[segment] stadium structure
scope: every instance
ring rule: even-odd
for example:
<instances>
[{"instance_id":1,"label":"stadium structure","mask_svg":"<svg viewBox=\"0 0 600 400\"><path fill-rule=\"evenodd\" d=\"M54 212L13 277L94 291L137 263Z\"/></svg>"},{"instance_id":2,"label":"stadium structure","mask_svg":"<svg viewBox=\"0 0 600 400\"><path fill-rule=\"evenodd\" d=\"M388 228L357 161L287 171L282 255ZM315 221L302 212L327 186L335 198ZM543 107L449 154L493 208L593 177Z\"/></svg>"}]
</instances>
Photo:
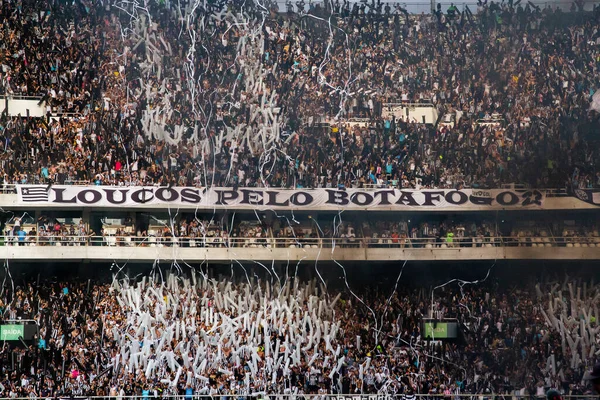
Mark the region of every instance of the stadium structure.
<instances>
[{"instance_id":1,"label":"stadium structure","mask_svg":"<svg viewBox=\"0 0 600 400\"><path fill-rule=\"evenodd\" d=\"M4 188L0 203L9 221L4 227L4 257L12 262L134 262L172 261L228 263L235 259L282 263L303 261L307 262L339 260L357 262L395 261L506 260L597 260L600 254L600 237L594 228L598 223L598 207L562 190L545 189L531 190L510 188L484 190L470 189L456 190L346 189L299 189L131 187L38 185L18 185ZM423 223L436 224L444 221L461 226L461 234L439 237L439 232L423 234ZM58 221L65 230L56 234L39 231L38 223L45 218ZM180 234L180 224L195 222L207 225L193 237ZM489 226L487 235L469 236L470 225L485 221ZM15 216L28 235L20 238L15 230ZM402 230L407 235L412 227L420 227L412 236L392 236ZM400 230L380 226L384 223L408 226ZM584 226L590 227L584 234L580 233ZM82 224L86 234L78 233Z\"/></svg>"}]
</instances>

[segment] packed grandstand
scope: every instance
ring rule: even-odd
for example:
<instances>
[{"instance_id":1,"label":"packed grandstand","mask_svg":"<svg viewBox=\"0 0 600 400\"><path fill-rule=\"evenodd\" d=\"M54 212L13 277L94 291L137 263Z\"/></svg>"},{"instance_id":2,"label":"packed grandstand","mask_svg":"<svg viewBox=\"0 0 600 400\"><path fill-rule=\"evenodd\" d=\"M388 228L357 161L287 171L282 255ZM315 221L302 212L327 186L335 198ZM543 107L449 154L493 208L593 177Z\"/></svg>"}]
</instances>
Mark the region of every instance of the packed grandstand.
<instances>
[{"instance_id":1,"label":"packed grandstand","mask_svg":"<svg viewBox=\"0 0 600 400\"><path fill-rule=\"evenodd\" d=\"M479 282L442 286L426 289L408 283L397 289L390 286L352 291L323 286L319 279L303 280L293 274L293 265L281 277L274 271L236 281L226 274L220 278L209 278L207 265L182 278L174 268L172 276L156 270L149 276L126 277L121 272L123 265L113 265L114 281L96 285L83 280L55 281L43 280L15 286L13 302L2 305L5 319L39 320L39 342L31 346L2 350L3 397L120 396L160 397L182 395L242 396L324 394L366 394L451 396L462 393L485 395L502 394L527 397L543 396L549 386L569 395L586 394L590 390L582 380L585 362L598 351L598 285L565 278L540 282L531 274L531 281L504 283L483 274ZM463 326L460 341L432 342L421 322L430 315L438 320L455 319Z\"/></svg>"},{"instance_id":2,"label":"packed grandstand","mask_svg":"<svg viewBox=\"0 0 600 400\"><path fill-rule=\"evenodd\" d=\"M598 83L598 47L597 12L583 11L579 2L572 13L552 7L541 9L532 3L481 4L476 11L453 9L428 15L413 15L379 4L312 4L308 12L277 13L269 2L148 2L144 6L128 1L66 3L27 1L2 3L2 91L10 96L38 96L52 118L27 118L3 115L2 122L2 168L5 183L76 182L103 184L172 184L184 186L356 187L371 185L393 185L397 187L498 187L503 183L529 184L535 187L598 186L597 113L589 110ZM385 113L385 104L432 105L440 118L430 124Z\"/></svg>"},{"instance_id":3,"label":"packed grandstand","mask_svg":"<svg viewBox=\"0 0 600 400\"><path fill-rule=\"evenodd\" d=\"M372 1L287 4L287 11L270 1L57 1L19 0L0 3L0 92L5 102L26 98L44 108L45 116L13 115L6 109L0 116L0 167L3 178L2 196L13 193L15 184L49 188L59 185L266 188L347 190L354 188L431 189L560 188L562 195L600 187L599 115L600 9L577 0L566 9L513 0L433 10L431 14L411 14L400 5ZM231 259L230 265L196 264L178 258L135 269L129 257L98 268L90 279L64 270L52 277L50 264L34 275L5 255L0 292L0 398L128 397L140 398L217 396L241 399L266 396L359 395L447 398L457 395L543 397L551 387L566 395L590 395L587 371L600 358L600 291L593 265L578 270L542 268L543 273L507 277L495 262L461 276L398 263L378 282L369 263L353 277L339 261L329 258L328 271L289 258L287 264ZM125 215L123 210L94 208L94 214L9 201L14 210L0 209L1 251L55 251L58 247L105 246L109 248L191 248L301 250L375 249L429 251L513 247L551 251L600 248L598 213L535 215L527 211L498 215L502 208L474 213L364 216L357 211L342 220L340 209L331 222L318 212L282 213L246 208L253 215L237 217L227 209L159 211L151 207ZM37 327L32 337L3 330L30 323ZM427 110L427 117L410 117L415 109ZM458 327L456 337L447 336L450 323Z\"/></svg>"}]
</instances>

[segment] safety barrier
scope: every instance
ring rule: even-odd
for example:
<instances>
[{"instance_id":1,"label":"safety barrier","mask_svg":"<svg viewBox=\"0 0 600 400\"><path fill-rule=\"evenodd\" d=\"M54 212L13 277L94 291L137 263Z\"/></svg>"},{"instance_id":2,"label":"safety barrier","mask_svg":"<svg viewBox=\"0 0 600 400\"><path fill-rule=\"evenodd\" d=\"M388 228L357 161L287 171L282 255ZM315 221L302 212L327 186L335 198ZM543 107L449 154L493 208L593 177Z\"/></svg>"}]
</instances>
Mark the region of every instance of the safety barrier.
<instances>
[{"instance_id":1,"label":"safety barrier","mask_svg":"<svg viewBox=\"0 0 600 400\"><path fill-rule=\"evenodd\" d=\"M367 400L472 400L520 400L541 399L546 398L526 395L514 394L458 394L454 393L445 395L425 394L398 395L390 394L274 394L256 393L251 395L233 395L235 394L223 395L216 394L210 395L175 395L161 396L161 398L173 400L261 400ZM106 400L109 396L65 396L56 398L60 400L66 399L75 400ZM563 400L578 400L597 399L597 396L591 395L562 395ZM115 396L120 400L146 400L156 398L152 396ZM16 397L12 398L0 398L0 400L47 400L47 398L33 397L27 397L23 398Z\"/></svg>"},{"instance_id":2,"label":"safety barrier","mask_svg":"<svg viewBox=\"0 0 600 400\"><path fill-rule=\"evenodd\" d=\"M541 236L491 237L478 236L474 237L456 237L436 238L432 237L412 238L391 237L381 238L348 238L260 237L224 237L216 236L194 237L125 236L108 235L104 236L79 236L57 235L46 236L34 235L22 236L0 236L0 245L15 246L94 246L125 247L168 247L175 246L191 248L307 248L378 248L401 249L409 248L416 249L450 250L462 248L525 247L540 248L544 247L591 248L600 248L600 237L596 236L583 237L579 236L557 237Z\"/></svg>"}]
</instances>

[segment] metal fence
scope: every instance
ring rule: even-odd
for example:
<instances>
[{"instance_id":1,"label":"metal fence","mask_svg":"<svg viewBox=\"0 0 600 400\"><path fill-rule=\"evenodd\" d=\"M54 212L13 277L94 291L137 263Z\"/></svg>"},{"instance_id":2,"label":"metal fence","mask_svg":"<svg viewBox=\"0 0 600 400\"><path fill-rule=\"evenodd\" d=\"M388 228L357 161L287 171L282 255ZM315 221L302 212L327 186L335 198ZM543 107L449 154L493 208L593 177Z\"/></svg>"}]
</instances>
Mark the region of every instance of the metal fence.
<instances>
[{"instance_id":1,"label":"metal fence","mask_svg":"<svg viewBox=\"0 0 600 400\"><path fill-rule=\"evenodd\" d=\"M364 237L348 238L315 238L293 237L278 238L258 237L218 237L214 236L198 237L123 236L117 235L95 236L72 236L62 235L48 236L30 235L25 237L11 236L0 236L0 245L9 246L96 246L119 247L172 247L197 248L297 248L308 249L331 248L356 248L413 249L449 251L465 248L483 248L506 247L535 248L600 248L600 237L596 236L582 237L531 236L505 237L469 237L435 238L430 237L418 238L368 238Z\"/></svg>"},{"instance_id":2,"label":"metal fence","mask_svg":"<svg viewBox=\"0 0 600 400\"><path fill-rule=\"evenodd\" d=\"M235 394L227 395L162 395L158 398L177 400L257 400L263 399L267 400L524 400L545 399L545 396L534 396L518 394L449 394L445 395L423 394L402 395L384 394L272 394L258 393L251 395L239 395ZM106 396L60 396L55 398L61 400L92 400L96 399L101 400L153 400L157 398L151 395L149 396L118 396L114 397ZM598 399L598 396L588 395L562 395L563 399L568 400L587 400ZM32 397L24 398L0 398L0 400L48 400L48 398Z\"/></svg>"}]
</instances>

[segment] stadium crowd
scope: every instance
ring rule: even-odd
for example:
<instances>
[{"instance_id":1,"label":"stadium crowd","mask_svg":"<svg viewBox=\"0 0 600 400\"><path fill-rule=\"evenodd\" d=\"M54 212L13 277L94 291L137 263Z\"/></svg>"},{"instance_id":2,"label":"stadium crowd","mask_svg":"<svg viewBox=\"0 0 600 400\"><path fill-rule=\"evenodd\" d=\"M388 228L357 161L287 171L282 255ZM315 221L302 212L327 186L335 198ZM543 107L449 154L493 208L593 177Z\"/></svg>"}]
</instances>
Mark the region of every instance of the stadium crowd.
<instances>
[{"instance_id":1,"label":"stadium crowd","mask_svg":"<svg viewBox=\"0 0 600 400\"><path fill-rule=\"evenodd\" d=\"M47 108L48 118L0 116L0 169L4 183L58 183L322 187L379 185L405 187L492 187L509 182L541 187L562 186L599 187L598 111L589 108L599 84L600 40L597 10L585 13L577 2L569 14L555 8L509 2L482 4L476 13L455 8L419 16L379 3L309 5L309 11L278 13L273 3L253 1L181 2L76 1L4 0L0 6L0 89L10 96L39 96ZM280 288L270 279L246 281L162 278L118 279L109 284L4 281L0 295L2 320L34 319L40 332L34 343L3 343L0 352L0 397L125 396L149 397L216 395L239 398L266 394L387 393L449 397L457 393L502 393L541 397L548 387L573 395L588 393L581 377L597 356L599 287L572 282L521 283L511 289L490 280L477 285L446 286L433 292L402 286L392 295L375 290L327 292L316 282L288 281ZM127 236L154 238L154 244L169 244L169 238L185 238L183 245L227 247L233 238L254 238L243 246L266 246L270 237L287 238L286 246L311 245L322 236L339 238L341 247L357 247L357 230L375 246L461 246L470 234L472 246L494 245L500 233L494 224L384 222L365 226L346 224L336 231L247 224L230 228L185 218L175 225L137 231L131 225L97 232L108 244L125 245ZM36 221L33 231L16 218L6 234L20 244L51 245L69 237L74 246L95 235L83 221L68 226L48 217ZM429 124L383 116L385 103L431 104L440 115L455 114L455 122ZM423 317L457 318L465 335L457 341L433 343L424 339ZM563 236L584 236L598 244L598 231L588 227L583 232L563 232ZM547 232L534 227L529 235L547 238ZM360 118L367 123L348 124L349 118Z\"/></svg>"},{"instance_id":2,"label":"stadium crowd","mask_svg":"<svg viewBox=\"0 0 600 400\"><path fill-rule=\"evenodd\" d=\"M131 8L131 1L61 3L27 0L1 3L2 43L0 82L6 94L41 96L54 118L2 117L0 164L5 183L68 182L132 185L146 184L329 187L375 185L405 187L490 187L509 182L541 187L599 186L597 132L598 112L589 110L591 98L598 86L600 33L597 29L598 12L583 12L580 2L568 13L556 8L509 2L484 4L474 13L454 7L428 15L411 15L380 3L311 5L307 13L276 13L269 3L232 1L194 7L192 3L148 2L146 8ZM441 115L455 113L455 124L425 124L381 116L387 103L431 103ZM369 120L361 126L344 123L353 116ZM477 121L499 115L499 122L488 126Z\"/></svg>"},{"instance_id":3,"label":"stadium crowd","mask_svg":"<svg viewBox=\"0 0 600 400\"><path fill-rule=\"evenodd\" d=\"M432 298L425 289L401 286L391 295L376 289L359 290L360 300L347 291L325 293L315 282L289 282L281 288L269 284L268 280L239 283L225 281L181 280L170 276L163 281L137 277L137 283L126 279L98 285L76 281L18 285L3 294L2 319L34 319L40 324L39 339L25 347L4 344L0 353L1 397L108 396L136 395L143 398L171 396L218 395L237 397L264 394L383 393L404 395L425 394L444 397L459 393L504 394L539 398L551 386L566 394L586 394L589 390L581 379L599 342L597 323L597 306L593 306L599 285L580 286L573 281L522 284L510 287L491 281L465 287L450 286L437 289ZM464 336L455 341L432 342L425 340L422 323L430 314L438 318L459 318ZM566 324L554 324L558 318Z\"/></svg>"}]
</instances>

